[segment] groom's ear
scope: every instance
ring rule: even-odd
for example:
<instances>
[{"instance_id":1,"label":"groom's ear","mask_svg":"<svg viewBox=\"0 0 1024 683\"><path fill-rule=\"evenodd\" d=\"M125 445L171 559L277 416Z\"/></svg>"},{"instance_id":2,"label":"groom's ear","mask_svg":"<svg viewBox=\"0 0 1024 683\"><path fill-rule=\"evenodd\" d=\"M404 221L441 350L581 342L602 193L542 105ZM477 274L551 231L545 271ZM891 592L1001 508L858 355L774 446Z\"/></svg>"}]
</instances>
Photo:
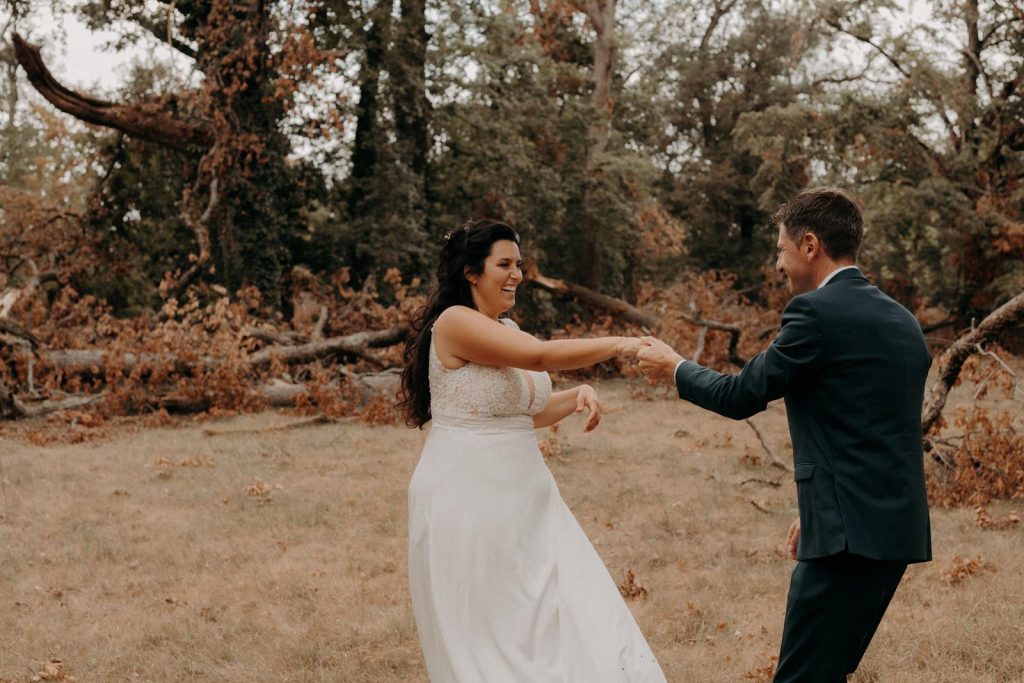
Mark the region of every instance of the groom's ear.
<instances>
[{"instance_id":1,"label":"groom's ear","mask_svg":"<svg viewBox=\"0 0 1024 683\"><path fill-rule=\"evenodd\" d=\"M799 250L802 255L809 261L813 259L822 249L821 243L817 235L808 230L801 239Z\"/></svg>"}]
</instances>

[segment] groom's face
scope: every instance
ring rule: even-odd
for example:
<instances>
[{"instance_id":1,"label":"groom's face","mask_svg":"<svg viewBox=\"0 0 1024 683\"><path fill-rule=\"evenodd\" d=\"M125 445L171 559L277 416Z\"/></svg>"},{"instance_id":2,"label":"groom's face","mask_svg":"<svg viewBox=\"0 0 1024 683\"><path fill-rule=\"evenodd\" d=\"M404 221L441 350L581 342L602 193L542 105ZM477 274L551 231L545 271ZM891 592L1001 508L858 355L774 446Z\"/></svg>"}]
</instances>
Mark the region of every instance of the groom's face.
<instances>
[{"instance_id":1,"label":"groom's face","mask_svg":"<svg viewBox=\"0 0 1024 683\"><path fill-rule=\"evenodd\" d=\"M788 290L793 296L813 290L816 284L814 279L810 261L803 252L802 248L789 237L784 225L780 223L777 244L777 260L776 267L778 272L786 277Z\"/></svg>"}]
</instances>

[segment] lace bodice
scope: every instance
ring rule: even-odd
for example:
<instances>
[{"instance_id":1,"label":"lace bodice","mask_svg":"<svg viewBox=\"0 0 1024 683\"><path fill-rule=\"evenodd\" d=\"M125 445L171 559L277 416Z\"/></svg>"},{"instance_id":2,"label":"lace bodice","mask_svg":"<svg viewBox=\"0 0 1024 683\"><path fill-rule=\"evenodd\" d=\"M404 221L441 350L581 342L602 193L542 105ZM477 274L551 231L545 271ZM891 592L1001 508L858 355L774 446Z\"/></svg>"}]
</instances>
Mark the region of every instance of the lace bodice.
<instances>
[{"instance_id":1,"label":"lace bodice","mask_svg":"<svg viewBox=\"0 0 1024 683\"><path fill-rule=\"evenodd\" d=\"M435 352L433 334L430 343L429 378L432 422L437 425L485 430L533 429L532 417L546 407L551 395L551 381L547 372L531 371L508 367L498 367L469 363L457 369L446 369ZM502 319L503 324L519 329L512 320Z\"/></svg>"}]
</instances>

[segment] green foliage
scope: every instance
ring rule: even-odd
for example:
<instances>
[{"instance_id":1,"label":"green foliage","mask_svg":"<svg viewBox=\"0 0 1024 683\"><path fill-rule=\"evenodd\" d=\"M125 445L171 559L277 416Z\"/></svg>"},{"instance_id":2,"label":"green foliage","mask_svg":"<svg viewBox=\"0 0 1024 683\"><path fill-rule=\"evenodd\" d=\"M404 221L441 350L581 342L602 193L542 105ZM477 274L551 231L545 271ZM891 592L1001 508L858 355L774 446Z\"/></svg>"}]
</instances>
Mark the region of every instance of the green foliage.
<instances>
[{"instance_id":1,"label":"green foliage","mask_svg":"<svg viewBox=\"0 0 1024 683\"><path fill-rule=\"evenodd\" d=\"M862 199L869 227L862 260L885 287L911 305L940 305L961 316L977 315L1024 288L1024 106L1020 96L1024 30L1014 7L994 0L945 0L931 5L933 20L914 30L902 29L901 2L847 0L619 1L610 106L595 111L593 64L601 44L582 4L566 0L455 2L319 0L300 13L293 3L178 2L168 8L117 0L89 0L76 7L92 27L117 26L119 48L165 40L194 59L199 79L178 91L157 67L136 70L121 97L215 129L216 144L193 154L161 150L139 140L105 138L89 223L125 266L78 283L127 311L156 306L160 278L188 268L197 243L183 216L202 214L216 178L221 192L209 222L214 259L201 277L236 290L243 282L256 283L271 301L284 300L292 265L330 274L347 267L355 286L393 266L410 278L430 275L441 233L467 218L487 215L511 221L525 237L524 249L547 275L590 282L585 245L599 245L602 291L631 298L639 277L670 283L688 270L733 272L737 289L761 283L776 237L768 218L779 204L805 186L828 183L846 186ZM14 63L5 55L4 110L4 144L0 167L8 184L38 177L46 130L9 83ZM593 145L594 129L609 116L608 145Z\"/></svg>"},{"instance_id":2,"label":"green foliage","mask_svg":"<svg viewBox=\"0 0 1024 683\"><path fill-rule=\"evenodd\" d=\"M179 153L133 141L115 134L100 151L100 158L106 169L105 177L97 189L89 215L90 227L102 238L105 249L112 254L118 254L118 267L92 273L90 277L77 283L81 291L93 293L105 299L121 314L131 314L160 307L158 286L165 274L179 268L193 250L191 233L180 217L179 207L184 183L183 170L188 160Z\"/></svg>"},{"instance_id":3,"label":"green foliage","mask_svg":"<svg viewBox=\"0 0 1024 683\"><path fill-rule=\"evenodd\" d=\"M511 221L524 235L526 251L538 261L542 271L573 280L585 279L579 255L583 241L599 239L605 268L602 288L613 294L627 290L639 203L652 179L651 162L627 148L628 139L613 129L609 145L595 165L598 171L592 176L587 173L588 129L597 116L590 101L589 61L587 38L581 27L559 24L547 42L532 34L523 17L510 12L473 14L466 12L452 15L458 23L446 32L435 35L438 56L457 69L435 62L432 93L447 100L435 113L435 127L444 143L435 160L434 212L437 232L470 216L496 216Z\"/></svg>"},{"instance_id":4,"label":"green foliage","mask_svg":"<svg viewBox=\"0 0 1024 683\"><path fill-rule=\"evenodd\" d=\"M724 270L739 274L739 286L760 281L763 264L772 252L775 236L767 218L778 204L808 181L806 164L762 154L769 141L743 139L741 124L746 116L793 105L801 94L792 76L812 54L813 40L799 7L788 12L775 9L773 3L750 1L725 6L711 2L696 3L692 11L706 18L681 29L681 35L654 58L654 67L647 72L645 88L656 95L658 111L666 125L647 141L666 167L660 185L660 196L673 213L689 226L689 267ZM770 130L768 135L785 138L785 131ZM762 170L765 163L773 166L771 174Z\"/></svg>"}]
</instances>

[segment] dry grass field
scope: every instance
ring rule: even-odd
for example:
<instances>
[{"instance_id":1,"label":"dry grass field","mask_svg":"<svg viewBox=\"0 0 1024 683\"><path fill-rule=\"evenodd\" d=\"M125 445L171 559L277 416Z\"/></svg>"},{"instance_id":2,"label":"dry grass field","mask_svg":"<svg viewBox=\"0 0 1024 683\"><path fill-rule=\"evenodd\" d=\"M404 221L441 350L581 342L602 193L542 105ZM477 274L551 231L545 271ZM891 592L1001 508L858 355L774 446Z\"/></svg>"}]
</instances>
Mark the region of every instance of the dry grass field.
<instances>
[{"instance_id":1,"label":"dry grass field","mask_svg":"<svg viewBox=\"0 0 1024 683\"><path fill-rule=\"evenodd\" d=\"M0 610L0 681L341 681L345 682L426 681L406 587L406 490L424 434L398 426L372 427L353 421L276 429L302 419L268 413L158 427L129 423L79 444L35 446L13 433L0 440ZM791 562L781 553L785 533L796 512L792 476L769 464L752 428L713 416L636 382L614 381L599 386L609 411L597 433L583 435L579 416L568 420L553 438L563 450L548 461L562 492L618 582L630 568L649 594L629 603L671 682L763 681L778 647ZM981 529L971 509L933 510L935 562L911 567L854 681L961 683L1024 681L1024 528ZM789 460L784 408L780 403L754 419L770 447ZM951 584L955 556L982 561L965 567ZM1015 505L1002 503L988 509L993 518L1005 517Z\"/></svg>"}]
</instances>

